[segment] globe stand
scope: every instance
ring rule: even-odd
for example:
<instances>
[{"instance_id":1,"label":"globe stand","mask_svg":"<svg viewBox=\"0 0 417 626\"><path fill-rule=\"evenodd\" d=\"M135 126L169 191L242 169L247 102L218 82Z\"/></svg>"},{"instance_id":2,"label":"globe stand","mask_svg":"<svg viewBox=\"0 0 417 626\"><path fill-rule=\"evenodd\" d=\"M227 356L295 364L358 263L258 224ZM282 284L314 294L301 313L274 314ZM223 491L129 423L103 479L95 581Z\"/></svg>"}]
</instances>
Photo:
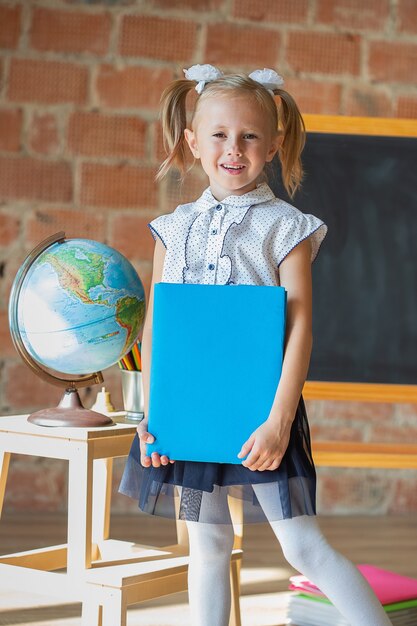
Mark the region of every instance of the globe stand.
<instances>
[{"instance_id":1,"label":"globe stand","mask_svg":"<svg viewBox=\"0 0 417 626\"><path fill-rule=\"evenodd\" d=\"M111 418L101 413L86 409L82 405L77 389L73 388L67 388L64 393L58 406L53 408L43 409L31 414L28 418L28 421L39 426L56 427L100 427L112 425L114 423Z\"/></svg>"}]
</instances>

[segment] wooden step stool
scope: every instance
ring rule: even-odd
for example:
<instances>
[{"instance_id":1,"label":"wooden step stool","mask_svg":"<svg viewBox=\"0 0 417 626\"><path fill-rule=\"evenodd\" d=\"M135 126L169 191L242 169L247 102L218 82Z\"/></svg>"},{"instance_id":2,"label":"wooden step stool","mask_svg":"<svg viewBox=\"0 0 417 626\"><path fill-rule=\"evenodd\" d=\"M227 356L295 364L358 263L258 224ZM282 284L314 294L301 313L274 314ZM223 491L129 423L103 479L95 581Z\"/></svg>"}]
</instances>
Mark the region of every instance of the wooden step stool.
<instances>
[{"instance_id":1,"label":"wooden step stool","mask_svg":"<svg viewBox=\"0 0 417 626\"><path fill-rule=\"evenodd\" d=\"M187 579L189 558L187 555L177 556L174 549L170 552L161 548L158 555L144 557L141 561L94 568L88 571L85 581L85 597L82 610L82 626L126 626L128 606L163 596L187 590L188 586ZM242 555L242 551L237 549L232 552L231 569L232 607L231 611L230 626L241 626L239 603L239 568Z\"/></svg>"},{"instance_id":2,"label":"wooden step stool","mask_svg":"<svg viewBox=\"0 0 417 626\"><path fill-rule=\"evenodd\" d=\"M128 606L166 595L188 590L189 543L186 522L176 519L177 544L163 547L147 546L107 539L97 546L100 560L92 563L92 568L85 572L84 595L82 613L82 626L126 626L126 618ZM230 574L232 598L231 612L229 626L241 626L241 620L239 599L240 595L240 572L242 560L243 520L243 512L242 501L229 497L229 506L235 534L234 547L231 558ZM180 504L177 499L176 509Z\"/></svg>"}]
</instances>

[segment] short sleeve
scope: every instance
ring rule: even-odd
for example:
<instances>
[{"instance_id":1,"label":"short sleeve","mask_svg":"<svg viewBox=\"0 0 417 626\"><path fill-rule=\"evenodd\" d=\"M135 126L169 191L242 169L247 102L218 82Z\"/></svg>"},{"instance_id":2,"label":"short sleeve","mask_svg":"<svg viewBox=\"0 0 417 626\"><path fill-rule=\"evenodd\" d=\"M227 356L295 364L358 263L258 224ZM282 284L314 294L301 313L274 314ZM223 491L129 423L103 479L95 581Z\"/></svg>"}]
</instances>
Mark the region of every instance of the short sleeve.
<instances>
[{"instance_id":1,"label":"short sleeve","mask_svg":"<svg viewBox=\"0 0 417 626\"><path fill-rule=\"evenodd\" d=\"M282 217L280 225L274 241L274 255L278 266L297 245L309 237L311 241L311 262L314 261L319 251L321 244L327 233L327 225L321 220L313 215L307 214L297 211L297 214L290 214Z\"/></svg>"},{"instance_id":2,"label":"short sleeve","mask_svg":"<svg viewBox=\"0 0 417 626\"><path fill-rule=\"evenodd\" d=\"M169 234L169 230L171 219L171 214L167 214L165 215L161 215L150 222L148 226L153 237L155 241L159 238L166 249L168 248Z\"/></svg>"}]
</instances>

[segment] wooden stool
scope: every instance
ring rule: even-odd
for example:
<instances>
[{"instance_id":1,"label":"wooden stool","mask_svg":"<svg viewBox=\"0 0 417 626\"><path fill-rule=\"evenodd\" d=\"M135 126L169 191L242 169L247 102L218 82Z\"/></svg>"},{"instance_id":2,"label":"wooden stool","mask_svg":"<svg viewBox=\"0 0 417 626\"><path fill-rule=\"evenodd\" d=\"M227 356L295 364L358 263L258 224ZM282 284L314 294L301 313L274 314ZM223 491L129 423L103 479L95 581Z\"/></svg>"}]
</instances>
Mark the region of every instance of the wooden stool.
<instances>
[{"instance_id":1,"label":"wooden stool","mask_svg":"<svg viewBox=\"0 0 417 626\"><path fill-rule=\"evenodd\" d=\"M98 546L101 560L92 564L92 568L85 572L85 579L82 615L82 626L126 626L126 616L128 606L166 595L188 590L188 576L189 553L188 532L184 521L176 520L177 544L163 547L153 547L112 540L107 540ZM243 514L242 501L229 497L229 507L233 523L235 535L234 548L232 553L230 571L232 602L229 626L241 626L240 606L239 602L240 592L240 571L242 559L242 548L243 531L242 518ZM176 499L177 513L180 499Z\"/></svg>"},{"instance_id":2,"label":"wooden stool","mask_svg":"<svg viewBox=\"0 0 417 626\"><path fill-rule=\"evenodd\" d=\"M82 616L82 626L126 626L126 619L128 606L166 595L187 590L188 556L180 556L170 555L166 558L160 554L155 560L95 568L87 572L85 590L86 595L83 603ZM231 574L232 604L230 626L241 626L239 602L239 575L238 568L242 555L242 550L234 550L231 559Z\"/></svg>"},{"instance_id":3,"label":"wooden stool","mask_svg":"<svg viewBox=\"0 0 417 626\"><path fill-rule=\"evenodd\" d=\"M108 540L110 515L112 466L113 458L128 455L136 429L134 424L119 423L109 427L86 428L47 428L28 423L26 415L0 417L0 515L6 488L9 464L11 454L25 454L68 461L68 521L67 544L0 556L0 574L13 586L19 589L29 588L38 593L55 594L70 601L79 601L83 596L83 578L85 573L100 557L98 545L102 546Z\"/></svg>"}]
</instances>

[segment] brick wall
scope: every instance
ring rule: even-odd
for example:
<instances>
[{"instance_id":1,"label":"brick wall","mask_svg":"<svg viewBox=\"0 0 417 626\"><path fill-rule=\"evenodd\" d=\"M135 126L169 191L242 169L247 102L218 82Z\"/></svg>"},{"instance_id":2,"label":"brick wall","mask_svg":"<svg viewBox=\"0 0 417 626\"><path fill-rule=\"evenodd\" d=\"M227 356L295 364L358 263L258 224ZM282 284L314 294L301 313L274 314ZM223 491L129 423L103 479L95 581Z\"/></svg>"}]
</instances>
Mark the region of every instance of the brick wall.
<instances>
[{"instance_id":1,"label":"brick wall","mask_svg":"<svg viewBox=\"0 0 417 626\"><path fill-rule=\"evenodd\" d=\"M0 7L0 410L2 414L31 411L58 402L61 391L41 382L27 370L15 352L8 334L7 305L11 283L26 254L43 238L63 228L68 237L89 237L113 245L132 260L147 288L150 280L153 242L145 226L149 219L195 197L206 185L200 171L193 172L181 189L174 175L158 186L153 179L163 153L157 117L158 97L166 84L193 63L211 62L226 70L249 70L268 66L277 68L305 113L417 118L417 3L413 0L113 0L1 0ZM320 469L319 503L321 512L366 512L417 511L414 472ZM321 438L374 441L406 441L417 436L417 409L415 405L368 404L320 401L308 403L313 434ZM18 457L12 464L6 505L15 509L34 508L64 509L66 470L59 461ZM118 371L114 368L103 373L117 408L121 406ZM83 390L84 403L90 407L97 389ZM115 505L122 511L133 507L118 495Z\"/></svg>"}]
</instances>

